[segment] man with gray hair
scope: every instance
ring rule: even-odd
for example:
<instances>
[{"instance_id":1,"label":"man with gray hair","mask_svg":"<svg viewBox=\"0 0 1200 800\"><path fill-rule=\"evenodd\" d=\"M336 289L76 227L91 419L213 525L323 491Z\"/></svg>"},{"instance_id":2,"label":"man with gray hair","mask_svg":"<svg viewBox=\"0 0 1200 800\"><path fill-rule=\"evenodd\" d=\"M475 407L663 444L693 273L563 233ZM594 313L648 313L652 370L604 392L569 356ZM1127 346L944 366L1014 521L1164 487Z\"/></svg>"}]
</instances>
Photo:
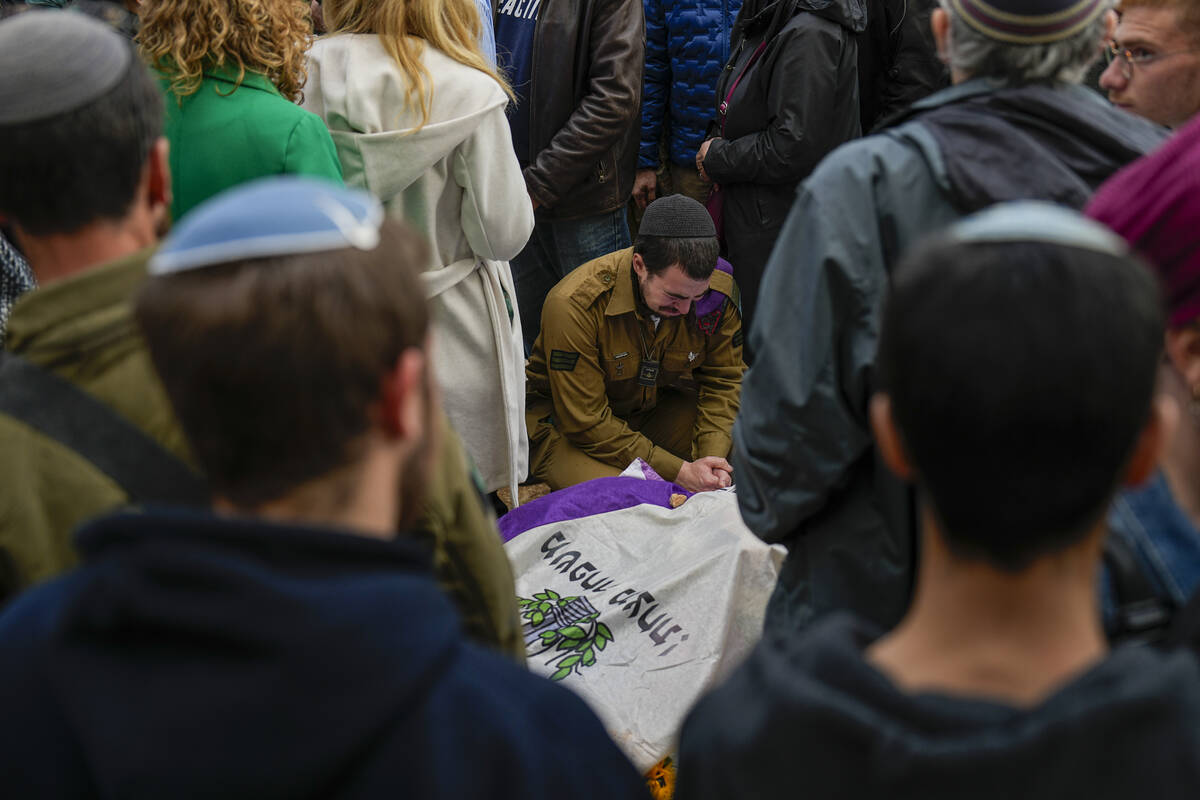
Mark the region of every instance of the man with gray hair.
<instances>
[{"instance_id":1,"label":"man with gray hair","mask_svg":"<svg viewBox=\"0 0 1200 800\"><path fill-rule=\"evenodd\" d=\"M739 504L747 525L766 541L786 543L790 552L768 610L767 628L796 630L831 610L851 610L888 630L907 607L913 575L915 506L910 491L886 474L878 461L867 422L882 301L893 265L915 240L966 215L1001 201L1037 198L1080 209L1100 182L1162 141L1161 129L1110 106L1078 83L1112 33L1116 21L1108 0L943 0L930 19L938 50L950 68L953 86L914 104L906 115L881 133L849 143L830 155L802 186L768 265L749 344L759 355L746 377L731 459L737 468Z\"/></svg>"}]
</instances>

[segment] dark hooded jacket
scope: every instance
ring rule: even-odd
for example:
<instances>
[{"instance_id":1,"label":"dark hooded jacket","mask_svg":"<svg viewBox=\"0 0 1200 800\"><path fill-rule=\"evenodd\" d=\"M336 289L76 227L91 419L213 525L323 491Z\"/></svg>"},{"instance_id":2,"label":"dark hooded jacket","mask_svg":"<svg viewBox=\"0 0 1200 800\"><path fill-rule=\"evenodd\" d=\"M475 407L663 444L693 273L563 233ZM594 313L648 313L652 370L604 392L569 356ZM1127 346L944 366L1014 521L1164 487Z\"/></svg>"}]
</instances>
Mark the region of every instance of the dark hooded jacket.
<instances>
[{"instance_id":1,"label":"dark hooded jacket","mask_svg":"<svg viewBox=\"0 0 1200 800\"><path fill-rule=\"evenodd\" d=\"M838 148L801 187L766 272L759 308L748 339L756 359L744 378L731 458L737 469L739 507L749 528L766 541L785 543L789 551L767 613L766 628L795 631L830 611L850 610L886 629L896 624L907 605L915 560L915 510L910 492L884 468L873 446L867 418L882 307L893 267L917 241L985 205L1019 199L1050 200L1079 208L1101 181L1161 143L1165 133L1151 123L1116 109L1086 87L1062 84L1007 87L977 78L919 100L903 123Z\"/></svg>"},{"instance_id":2,"label":"dark hooded jacket","mask_svg":"<svg viewBox=\"0 0 1200 800\"><path fill-rule=\"evenodd\" d=\"M861 122L863 133L872 132L879 121L890 118L911 104L949 85L949 72L938 56L930 24L931 12L938 7L938 0L876 0L869 9L867 29L858 37L858 58Z\"/></svg>"},{"instance_id":3,"label":"dark hooded jacket","mask_svg":"<svg viewBox=\"0 0 1200 800\"><path fill-rule=\"evenodd\" d=\"M640 797L645 786L579 697L465 641L453 611L433 580L424 557L405 542L381 541L336 531L156 511L103 518L82 530L77 541L85 565L19 597L0 620L0 706L5 710L0 745L0 786L9 798L477 798Z\"/></svg>"},{"instance_id":4,"label":"dark hooded jacket","mask_svg":"<svg viewBox=\"0 0 1200 800\"><path fill-rule=\"evenodd\" d=\"M763 269L794 198L796 187L829 151L860 133L856 38L866 28L867 10L865 0L746 0L731 33L733 53L717 85L716 102L719 121L721 105L729 98L723 129L718 122L703 165L710 178L719 183L723 194L724 237L742 294L744 320L751 321ZM757 59L750 63L762 42L767 44Z\"/></svg>"},{"instance_id":5,"label":"dark hooded jacket","mask_svg":"<svg viewBox=\"0 0 1200 800\"><path fill-rule=\"evenodd\" d=\"M796 797L937 800L941 798L1022 798L1026 800L1162 798L1193 798L1200 794L1200 667L1189 652L1163 653L1134 645L1117 650L1032 708L1022 709L983 699L934 693L906 694L864 659L863 652L877 634L845 615L829 618L805 634L763 642L725 684L700 701L684 725L680 749L678 800Z\"/></svg>"}]
</instances>

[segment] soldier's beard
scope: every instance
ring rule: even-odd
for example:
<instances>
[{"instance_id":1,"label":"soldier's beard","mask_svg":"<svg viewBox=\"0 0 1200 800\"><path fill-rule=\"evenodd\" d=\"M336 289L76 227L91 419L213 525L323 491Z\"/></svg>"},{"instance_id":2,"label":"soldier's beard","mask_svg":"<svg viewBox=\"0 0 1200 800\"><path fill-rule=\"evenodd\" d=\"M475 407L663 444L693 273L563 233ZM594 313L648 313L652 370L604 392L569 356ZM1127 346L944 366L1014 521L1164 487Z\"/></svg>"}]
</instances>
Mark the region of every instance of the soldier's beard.
<instances>
[{"instance_id":1,"label":"soldier's beard","mask_svg":"<svg viewBox=\"0 0 1200 800\"><path fill-rule=\"evenodd\" d=\"M673 307L653 307L647 302L646 297L645 285L650 279L649 273L645 278L634 272L636 293L641 305L652 313L662 317L674 317L684 315Z\"/></svg>"}]
</instances>

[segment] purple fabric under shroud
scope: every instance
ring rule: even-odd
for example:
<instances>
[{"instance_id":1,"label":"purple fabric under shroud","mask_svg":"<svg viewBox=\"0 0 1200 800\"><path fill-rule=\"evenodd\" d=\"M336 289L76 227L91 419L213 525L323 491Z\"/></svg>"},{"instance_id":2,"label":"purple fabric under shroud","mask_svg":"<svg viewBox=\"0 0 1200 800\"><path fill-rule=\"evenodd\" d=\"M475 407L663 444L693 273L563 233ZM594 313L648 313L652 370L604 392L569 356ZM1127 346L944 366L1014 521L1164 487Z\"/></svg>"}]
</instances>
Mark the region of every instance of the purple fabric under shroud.
<instances>
[{"instance_id":1,"label":"purple fabric under shroud","mask_svg":"<svg viewBox=\"0 0 1200 800\"><path fill-rule=\"evenodd\" d=\"M715 290L710 289L700 300L695 303L695 316L702 317L719 309L726 299L725 295ZM723 258L718 257L716 268L728 274L733 275L733 270L732 265Z\"/></svg>"},{"instance_id":2,"label":"purple fabric under shroud","mask_svg":"<svg viewBox=\"0 0 1200 800\"><path fill-rule=\"evenodd\" d=\"M644 504L648 504L671 508L670 500L671 494L682 494L690 498L692 493L670 482L617 476L595 479L557 491L514 509L499 519L498 526L503 541L507 542L526 531L543 525L570 520Z\"/></svg>"}]
</instances>

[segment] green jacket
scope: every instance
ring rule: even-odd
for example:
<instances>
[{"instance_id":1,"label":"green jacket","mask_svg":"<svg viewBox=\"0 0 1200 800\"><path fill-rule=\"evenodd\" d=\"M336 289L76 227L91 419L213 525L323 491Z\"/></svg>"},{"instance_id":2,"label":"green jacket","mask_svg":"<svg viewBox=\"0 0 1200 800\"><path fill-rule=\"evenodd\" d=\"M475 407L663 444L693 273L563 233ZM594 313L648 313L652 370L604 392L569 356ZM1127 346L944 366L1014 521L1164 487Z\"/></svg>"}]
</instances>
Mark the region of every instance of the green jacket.
<instances>
[{"instance_id":1,"label":"green jacket","mask_svg":"<svg viewBox=\"0 0 1200 800\"><path fill-rule=\"evenodd\" d=\"M342 171L330 133L321 119L284 98L265 75L247 71L239 87L236 69L216 68L207 71L197 92L180 98L169 89L170 75L159 75L166 106L165 134L170 144L169 159L173 190L172 217L177 219L205 200L226 189L262 177L280 174L302 174L327 178L342 183Z\"/></svg>"},{"instance_id":2,"label":"green jacket","mask_svg":"<svg viewBox=\"0 0 1200 800\"><path fill-rule=\"evenodd\" d=\"M68 380L118 413L187 464L192 462L189 450L133 319L129 300L145 277L150 249L48 285L24 295L13 308L5 345L9 351ZM125 491L81 455L0 412L0 546L16 564L20 588L67 570L78 561L70 536L80 523L128 502ZM447 429L443 434L438 466L431 478L419 528L426 529L437 578L457 606L468 636L523 660L524 652L512 575L490 509L482 504L459 438Z\"/></svg>"}]
</instances>

